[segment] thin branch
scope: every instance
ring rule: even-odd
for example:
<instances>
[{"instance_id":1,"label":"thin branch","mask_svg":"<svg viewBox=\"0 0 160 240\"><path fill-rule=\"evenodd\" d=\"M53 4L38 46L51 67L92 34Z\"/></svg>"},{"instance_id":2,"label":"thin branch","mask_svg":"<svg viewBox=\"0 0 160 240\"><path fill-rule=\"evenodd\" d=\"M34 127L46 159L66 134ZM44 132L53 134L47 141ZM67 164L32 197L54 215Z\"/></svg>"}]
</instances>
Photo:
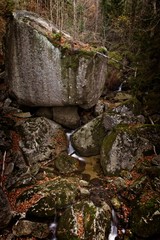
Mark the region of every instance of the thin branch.
<instances>
[{"instance_id":1,"label":"thin branch","mask_svg":"<svg viewBox=\"0 0 160 240\"><path fill-rule=\"evenodd\" d=\"M3 186L3 180L5 168L6 152L5 150L3 157L2 166L1 179L1 184L0 184L2 188Z\"/></svg>"},{"instance_id":2,"label":"thin branch","mask_svg":"<svg viewBox=\"0 0 160 240\"><path fill-rule=\"evenodd\" d=\"M95 52L98 54L113 61L120 64L125 68L127 68L131 70L136 71L136 69L134 68L130 68L132 67L126 66L124 67L123 63L122 62L117 60L102 53L98 52Z\"/></svg>"}]
</instances>

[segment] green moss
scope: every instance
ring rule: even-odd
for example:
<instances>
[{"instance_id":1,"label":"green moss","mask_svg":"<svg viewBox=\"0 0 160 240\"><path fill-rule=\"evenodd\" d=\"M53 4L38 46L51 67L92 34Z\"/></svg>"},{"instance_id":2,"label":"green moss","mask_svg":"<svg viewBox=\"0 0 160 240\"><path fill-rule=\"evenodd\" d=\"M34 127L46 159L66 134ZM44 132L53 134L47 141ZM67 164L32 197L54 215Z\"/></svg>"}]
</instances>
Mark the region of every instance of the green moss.
<instances>
[{"instance_id":1,"label":"green moss","mask_svg":"<svg viewBox=\"0 0 160 240\"><path fill-rule=\"evenodd\" d=\"M93 222L95 218L96 211L95 206L89 205L90 204L85 204L84 207L84 214L85 212L84 219L84 224L86 232L86 236L89 232L91 235L91 231L93 223Z\"/></svg>"},{"instance_id":2,"label":"green moss","mask_svg":"<svg viewBox=\"0 0 160 240\"><path fill-rule=\"evenodd\" d=\"M160 223L159 206L160 208L159 201L159 196L156 192L150 191L146 191L148 192L143 193L140 198L133 210L133 211L131 214L132 217L131 220L132 231L137 235L145 238L149 237L153 237L155 235L160 234ZM156 213L157 211L157 215Z\"/></svg>"},{"instance_id":3,"label":"green moss","mask_svg":"<svg viewBox=\"0 0 160 240\"><path fill-rule=\"evenodd\" d=\"M116 138L118 133L116 133L118 132L114 129L109 135L104 138L103 143L103 150L105 155L108 156L109 153Z\"/></svg>"},{"instance_id":4,"label":"green moss","mask_svg":"<svg viewBox=\"0 0 160 240\"><path fill-rule=\"evenodd\" d=\"M95 143L95 145L98 145L98 147L101 147L101 145L105 136L106 136L106 132L105 128L103 124L103 120L102 119L98 119L96 123L92 132L93 139Z\"/></svg>"},{"instance_id":5,"label":"green moss","mask_svg":"<svg viewBox=\"0 0 160 240\"><path fill-rule=\"evenodd\" d=\"M109 59L108 64L115 68L120 69L122 68L122 64L121 63L123 59L123 56L118 52L114 51L110 51L109 53L108 51L108 55Z\"/></svg>"}]
</instances>

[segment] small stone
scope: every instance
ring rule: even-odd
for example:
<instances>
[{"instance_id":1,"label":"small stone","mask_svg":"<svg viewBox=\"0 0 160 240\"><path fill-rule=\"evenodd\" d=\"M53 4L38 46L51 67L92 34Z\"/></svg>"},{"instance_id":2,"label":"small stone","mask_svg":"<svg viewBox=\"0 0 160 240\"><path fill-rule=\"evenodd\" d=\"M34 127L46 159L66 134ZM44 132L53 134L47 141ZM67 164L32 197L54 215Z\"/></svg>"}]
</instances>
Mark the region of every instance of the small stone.
<instances>
[{"instance_id":1,"label":"small stone","mask_svg":"<svg viewBox=\"0 0 160 240\"><path fill-rule=\"evenodd\" d=\"M120 209L121 205L120 200L119 202L118 198L114 197L116 198L112 198L111 201L111 202L113 206L116 210Z\"/></svg>"},{"instance_id":2,"label":"small stone","mask_svg":"<svg viewBox=\"0 0 160 240\"><path fill-rule=\"evenodd\" d=\"M90 184L88 182L84 180L80 180L79 183L81 187L86 187Z\"/></svg>"},{"instance_id":3,"label":"small stone","mask_svg":"<svg viewBox=\"0 0 160 240\"><path fill-rule=\"evenodd\" d=\"M88 189L84 188L80 188L80 191L81 195L86 195L84 196L89 195L90 195L90 193Z\"/></svg>"}]
</instances>

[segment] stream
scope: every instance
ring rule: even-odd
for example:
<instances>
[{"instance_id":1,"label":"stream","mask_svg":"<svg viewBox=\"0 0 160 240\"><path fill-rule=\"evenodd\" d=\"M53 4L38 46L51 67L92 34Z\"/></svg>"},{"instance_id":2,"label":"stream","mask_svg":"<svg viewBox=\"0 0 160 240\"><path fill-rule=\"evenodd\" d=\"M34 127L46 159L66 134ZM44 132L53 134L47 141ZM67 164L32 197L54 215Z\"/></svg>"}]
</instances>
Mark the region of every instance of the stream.
<instances>
[{"instance_id":1,"label":"stream","mask_svg":"<svg viewBox=\"0 0 160 240\"><path fill-rule=\"evenodd\" d=\"M115 239L117 235L117 217L115 212L113 208L112 210L112 218L111 227L111 231L109 235L108 240L115 240Z\"/></svg>"},{"instance_id":2,"label":"stream","mask_svg":"<svg viewBox=\"0 0 160 240\"><path fill-rule=\"evenodd\" d=\"M70 155L80 160L81 161L85 161L86 163L86 170L90 170L89 171L90 174L90 171L94 171L93 177L97 177L97 175L93 168L91 161L92 158L83 158L75 153L75 149L73 147L71 143L70 138L74 131L75 130L66 133L69 144L68 149L68 155ZM113 208L112 211L112 215L111 228L110 233L107 240L115 240L115 239L117 235L117 217L115 212ZM51 223L49 227L52 234L51 240L58 240L56 235L57 227L57 218L55 213L54 221Z\"/></svg>"},{"instance_id":3,"label":"stream","mask_svg":"<svg viewBox=\"0 0 160 240\"><path fill-rule=\"evenodd\" d=\"M88 162L88 165L92 165L88 159L89 158L83 158L78 155L75 153L75 149L73 147L71 143L70 138L74 131L71 131L66 133L69 144L68 149L68 155L70 155L80 160L81 161L85 161L87 166L87 164ZM115 240L115 239L117 235L117 217L115 212L113 208L112 210L112 215L111 230L107 240ZM58 240L56 236L57 224L57 218L55 213L54 221L50 224L50 228L52 235L52 236L51 240ZM95 171L95 175L96 177L96 173ZM90 167L87 168L90 169ZM93 172L93 169L92 170Z\"/></svg>"}]
</instances>

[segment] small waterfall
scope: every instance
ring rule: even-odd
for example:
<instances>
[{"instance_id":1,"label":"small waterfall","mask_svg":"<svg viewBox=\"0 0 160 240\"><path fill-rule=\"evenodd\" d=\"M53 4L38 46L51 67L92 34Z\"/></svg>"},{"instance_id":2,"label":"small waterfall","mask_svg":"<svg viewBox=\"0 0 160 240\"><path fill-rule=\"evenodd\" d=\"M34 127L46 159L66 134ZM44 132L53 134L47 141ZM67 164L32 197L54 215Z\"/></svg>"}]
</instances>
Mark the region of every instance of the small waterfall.
<instances>
[{"instance_id":1,"label":"small waterfall","mask_svg":"<svg viewBox=\"0 0 160 240\"><path fill-rule=\"evenodd\" d=\"M116 91L121 92L122 91L123 81L118 88L118 90Z\"/></svg>"},{"instance_id":2,"label":"small waterfall","mask_svg":"<svg viewBox=\"0 0 160 240\"><path fill-rule=\"evenodd\" d=\"M122 90L123 84L127 82L126 81L125 79L119 86L117 90L117 92L121 92Z\"/></svg>"},{"instance_id":3,"label":"small waterfall","mask_svg":"<svg viewBox=\"0 0 160 240\"><path fill-rule=\"evenodd\" d=\"M81 157L75 153L75 150L72 145L70 139L71 135L73 134L75 130L74 130L70 132L68 132L66 133L69 144L68 149L68 155L72 156L80 160L81 161L85 161L84 158Z\"/></svg>"},{"instance_id":4,"label":"small waterfall","mask_svg":"<svg viewBox=\"0 0 160 240\"><path fill-rule=\"evenodd\" d=\"M113 208L112 210L112 218L111 227L111 231L109 235L108 240L115 240L115 239L117 235L117 222L118 222L116 214Z\"/></svg>"},{"instance_id":5,"label":"small waterfall","mask_svg":"<svg viewBox=\"0 0 160 240\"><path fill-rule=\"evenodd\" d=\"M49 229L51 230L52 236L51 240L57 240L56 234L57 226L57 219L56 215L55 215L53 223L50 224Z\"/></svg>"}]
</instances>

